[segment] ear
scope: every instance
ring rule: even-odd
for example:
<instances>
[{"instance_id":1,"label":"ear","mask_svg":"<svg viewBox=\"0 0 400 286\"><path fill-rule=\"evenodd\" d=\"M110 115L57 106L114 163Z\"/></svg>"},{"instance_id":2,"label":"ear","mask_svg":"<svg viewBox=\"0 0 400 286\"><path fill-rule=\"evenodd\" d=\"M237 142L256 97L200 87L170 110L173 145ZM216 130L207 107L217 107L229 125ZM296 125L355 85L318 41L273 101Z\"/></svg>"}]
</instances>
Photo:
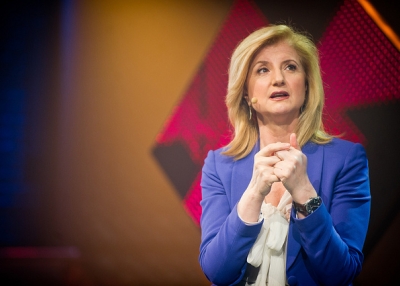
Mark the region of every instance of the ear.
<instances>
[{"instance_id":1,"label":"ear","mask_svg":"<svg viewBox=\"0 0 400 286\"><path fill-rule=\"evenodd\" d=\"M242 89L244 96L248 96L248 93L247 82L245 82L242 88Z\"/></svg>"},{"instance_id":2,"label":"ear","mask_svg":"<svg viewBox=\"0 0 400 286\"><path fill-rule=\"evenodd\" d=\"M248 96L246 93L243 97L243 98L246 102L249 106L250 105L250 101Z\"/></svg>"},{"instance_id":3,"label":"ear","mask_svg":"<svg viewBox=\"0 0 400 286\"><path fill-rule=\"evenodd\" d=\"M246 101L248 105L250 104L250 100L248 94L248 92L245 84L243 87L243 97L245 101Z\"/></svg>"}]
</instances>

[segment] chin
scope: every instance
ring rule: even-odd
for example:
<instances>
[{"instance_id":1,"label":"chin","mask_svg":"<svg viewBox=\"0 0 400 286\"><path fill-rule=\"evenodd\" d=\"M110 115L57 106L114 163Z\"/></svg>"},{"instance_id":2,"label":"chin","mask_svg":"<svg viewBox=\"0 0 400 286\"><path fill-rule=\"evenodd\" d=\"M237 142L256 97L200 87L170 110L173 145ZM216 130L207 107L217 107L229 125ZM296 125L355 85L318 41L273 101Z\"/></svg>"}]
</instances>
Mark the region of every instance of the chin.
<instances>
[{"instance_id":1,"label":"chin","mask_svg":"<svg viewBox=\"0 0 400 286\"><path fill-rule=\"evenodd\" d=\"M282 117L286 116L291 118L294 117L299 117L300 113L300 111L296 109L297 110L293 110L284 109L280 110L276 110L269 112L269 115L272 116L277 116Z\"/></svg>"}]
</instances>

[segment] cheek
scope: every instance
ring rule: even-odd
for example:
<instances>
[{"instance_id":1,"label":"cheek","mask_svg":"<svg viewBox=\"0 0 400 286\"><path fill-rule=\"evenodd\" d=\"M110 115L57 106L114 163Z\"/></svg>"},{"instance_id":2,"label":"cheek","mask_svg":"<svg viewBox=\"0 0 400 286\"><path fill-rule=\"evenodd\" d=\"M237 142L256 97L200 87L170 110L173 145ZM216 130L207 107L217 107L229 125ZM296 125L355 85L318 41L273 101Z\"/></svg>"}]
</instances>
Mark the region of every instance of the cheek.
<instances>
[{"instance_id":1,"label":"cheek","mask_svg":"<svg viewBox=\"0 0 400 286\"><path fill-rule=\"evenodd\" d=\"M247 90L250 96L251 95L253 96L254 93L257 89L257 85L255 80L250 79L247 83Z\"/></svg>"},{"instance_id":2,"label":"cheek","mask_svg":"<svg viewBox=\"0 0 400 286\"><path fill-rule=\"evenodd\" d=\"M305 98L306 93L307 89L306 87L305 80L302 78L295 81L294 87L297 92L296 92L301 98Z\"/></svg>"},{"instance_id":3,"label":"cheek","mask_svg":"<svg viewBox=\"0 0 400 286\"><path fill-rule=\"evenodd\" d=\"M268 86L268 82L265 79L259 78L255 80L254 80L252 85L252 89L256 92L259 91L263 91Z\"/></svg>"}]
</instances>

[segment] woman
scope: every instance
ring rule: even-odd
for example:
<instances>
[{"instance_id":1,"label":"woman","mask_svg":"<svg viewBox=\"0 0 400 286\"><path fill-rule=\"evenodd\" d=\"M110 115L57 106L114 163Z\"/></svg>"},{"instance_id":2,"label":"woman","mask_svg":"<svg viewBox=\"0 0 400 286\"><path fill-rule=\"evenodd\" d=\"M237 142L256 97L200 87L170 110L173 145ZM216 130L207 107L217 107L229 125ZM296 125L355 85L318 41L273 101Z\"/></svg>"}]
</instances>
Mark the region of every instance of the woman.
<instances>
[{"instance_id":1,"label":"woman","mask_svg":"<svg viewBox=\"0 0 400 286\"><path fill-rule=\"evenodd\" d=\"M350 285L361 269L363 258L362 249L368 226L370 207L370 196L367 159L362 145L331 137L323 130L322 117L324 97L317 50L311 40L284 25L266 27L254 32L241 42L232 55L229 73L229 81L226 101L229 117L234 129L233 139L227 147L214 151L210 151L205 161L202 178L202 215L201 219L202 237L199 260L204 273L216 285Z\"/></svg>"}]
</instances>

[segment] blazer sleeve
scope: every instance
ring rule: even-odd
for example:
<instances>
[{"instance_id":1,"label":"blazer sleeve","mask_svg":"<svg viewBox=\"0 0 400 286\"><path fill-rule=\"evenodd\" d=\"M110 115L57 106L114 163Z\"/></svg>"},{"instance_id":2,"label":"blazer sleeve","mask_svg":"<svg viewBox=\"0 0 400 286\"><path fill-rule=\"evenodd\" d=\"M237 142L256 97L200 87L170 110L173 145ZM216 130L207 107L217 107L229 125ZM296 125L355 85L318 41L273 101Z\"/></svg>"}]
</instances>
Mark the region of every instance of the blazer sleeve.
<instances>
[{"instance_id":1,"label":"blazer sleeve","mask_svg":"<svg viewBox=\"0 0 400 286\"><path fill-rule=\"evenodd\" d=\"M216 154L217 151L210 151L205 161L202 172L201 189L202 187L202 199L201 204L202 208L201 225L201 231L202 229L199 261L204 273L210 281L218 285L227 285L234 284L240 281L246 269L247 260L247 256L258 235L262 226L262 222L250 226L245 224L237 215L236 201L232 208L228 196L230 189L230 178L226 178L225 183L221 180L217 164L221 157ZM225 177L226 173L221 176Z\"/></svg>"},{"instance_id":2,"label":"blazer sleeve","mask_svg":"<svg viewBox=\"0 0 400 286\"><path fill-rule=\"evenodd\" d=\"M352 144L342 162L340 168L329 170L329 164L333 166L336 162L330 162L324 165L324 173L335 177L327 181L332 182L332 190L329 207L324 202L318 210L304 219L297 219L293 217L294 211L292 213L292 219L300 234L300 241L305 254L305 263L310 273L319 284L328 285L349 285L360 272L363 261L362 249L365 239L369 222L370 208L370 191L367 159L364 148L359 144ZM321 198L329 199L321 188ZM322 188L331 188L328 184L321 184Z\"/></svg>"}]
</instances>

